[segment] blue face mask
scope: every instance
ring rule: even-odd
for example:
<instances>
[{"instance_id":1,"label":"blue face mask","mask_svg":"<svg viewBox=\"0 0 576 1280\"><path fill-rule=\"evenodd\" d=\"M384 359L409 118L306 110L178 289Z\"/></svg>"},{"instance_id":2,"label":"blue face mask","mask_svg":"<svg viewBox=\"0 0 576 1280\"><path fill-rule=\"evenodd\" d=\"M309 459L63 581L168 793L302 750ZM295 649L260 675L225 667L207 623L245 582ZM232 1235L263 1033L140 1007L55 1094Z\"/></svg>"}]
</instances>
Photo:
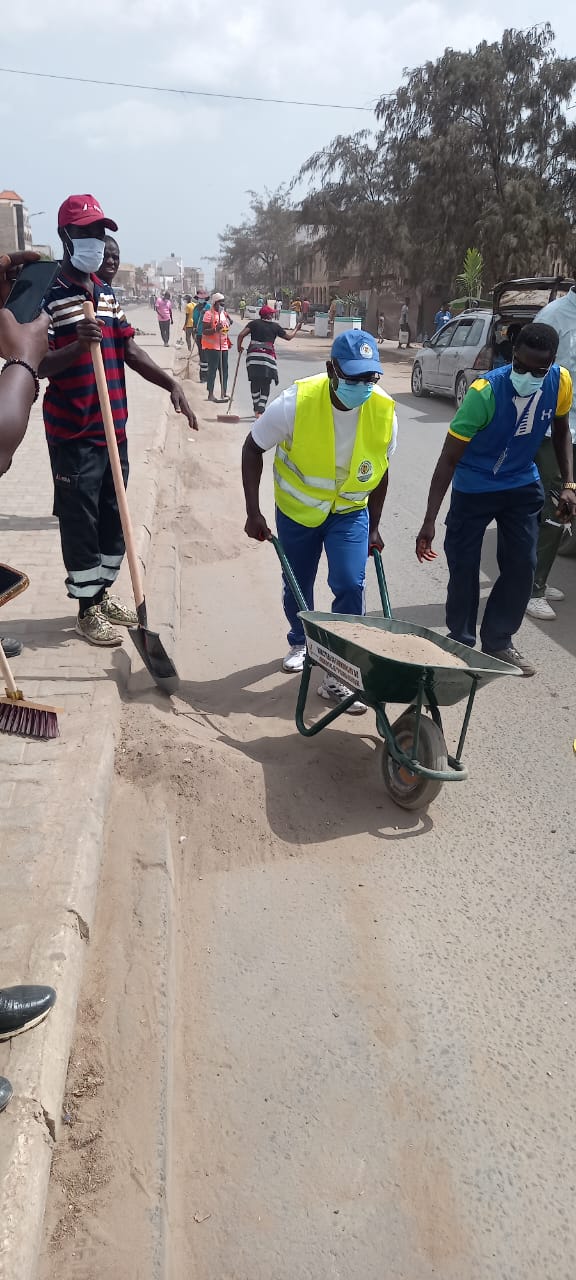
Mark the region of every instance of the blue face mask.
<instances>
[{"instance_id":1,"label":"blue face mask","mask_svg":"<svg viewBox=\"0 0 576 1280\"><path fill-rule=\"evenodd\" d=\"M360 408L371 396L375 384L362 382L356 383L347 382L342 379L338 379L335 389L335 393L338 399L343 406L348 409Z\"/></svg>"},{"instance_id":2,"label":"blue face mask","mask_svg":"<svg viewBox=\"0 0 576 1280\"><path fill-rule=\"evenodd\" d=\"M512 369L510 374L510 378L513 386L518 395L522 397L531 396L541 389L544 381L544 377L537 377L529 373L519 373Z\"/></svg>"}]
</instances>

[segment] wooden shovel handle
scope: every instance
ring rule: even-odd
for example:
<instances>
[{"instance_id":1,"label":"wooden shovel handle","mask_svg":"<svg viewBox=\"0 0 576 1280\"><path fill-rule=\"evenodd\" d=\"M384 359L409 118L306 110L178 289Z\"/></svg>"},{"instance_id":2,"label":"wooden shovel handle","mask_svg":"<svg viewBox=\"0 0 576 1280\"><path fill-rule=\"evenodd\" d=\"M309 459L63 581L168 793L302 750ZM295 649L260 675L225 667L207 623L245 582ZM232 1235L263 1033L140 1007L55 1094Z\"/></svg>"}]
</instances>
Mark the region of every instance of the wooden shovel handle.
<instances>
[{"instance_id":1,"label":"wooden shovel handle","mask_svg":"<svg viewBox=\"0 0 576 1280\"><path fill-rule=\"evenodd\" d=\"M136 551L134 535L126 494L106 376L100 344L96 341L90 347L104 428L115 490L124 538L136 609L141 612L145 602L141 570ZM84 317L89 320L96 320L92 302L87 300L83 304Z\"/></svg>"}]
</instances>

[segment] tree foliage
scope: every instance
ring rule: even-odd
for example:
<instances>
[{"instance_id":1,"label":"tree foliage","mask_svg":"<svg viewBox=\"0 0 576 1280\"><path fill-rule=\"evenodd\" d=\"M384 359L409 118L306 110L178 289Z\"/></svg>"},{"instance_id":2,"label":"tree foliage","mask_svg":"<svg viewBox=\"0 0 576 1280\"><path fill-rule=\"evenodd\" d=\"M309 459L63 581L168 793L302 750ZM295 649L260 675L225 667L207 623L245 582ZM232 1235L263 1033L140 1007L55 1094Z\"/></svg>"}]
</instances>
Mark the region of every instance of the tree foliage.
<instances>
[{"instance_id":1,"label":"tree foliage","mask_svg":"<svg viewBox=\"0 0 576 1280\"><path fill-rule=\"evenodd\" d=\"M576 60L556 56L553 31L546 25L526 31L507 30L499 43L482 42L473 52L444 51L443 56L408 73L395 94L382 98L375 109L380 131L337 138L305 164L299 176L308 179L311 188L303 201L301 219L318 230L319 241L331 265L337 268L355 254L369 284L377 284L396 268L412 283L448 285L454 280L468 246L475 243L484 258L486 281L542 270L546 246L553 241L565 253L571 241L576 220L576 128L565 115L576 85Z\"/></svg>"},{"instance_id":2,"label":"tree foliage","mask_svg":"<svg viewBox=\"0 0 576 1280\"><path fill-rule=\"evenodd\" d=\"M282 186L274 193L265 190L264 197L253 191L249 191L251 216L239 226L228 226L219 237L221 249L220 259L222 266L235 272L238 288L257 287L270 294L276 289L281 289L291 283L297 255L297 216L285 190Z\"/></svg>"},{"instance_id":3,"label":"tree foliage","mask_svg":"<svg viewBox=\"0 0 576 1280\"><path fill-rule=\"evenodd\" d=\"M482 255L478 249L470 247L466 252L462 269L456 278L456 282L463 285L468 297L480 299L482 291L484 264Z\"/></svg>"}]
</instances>

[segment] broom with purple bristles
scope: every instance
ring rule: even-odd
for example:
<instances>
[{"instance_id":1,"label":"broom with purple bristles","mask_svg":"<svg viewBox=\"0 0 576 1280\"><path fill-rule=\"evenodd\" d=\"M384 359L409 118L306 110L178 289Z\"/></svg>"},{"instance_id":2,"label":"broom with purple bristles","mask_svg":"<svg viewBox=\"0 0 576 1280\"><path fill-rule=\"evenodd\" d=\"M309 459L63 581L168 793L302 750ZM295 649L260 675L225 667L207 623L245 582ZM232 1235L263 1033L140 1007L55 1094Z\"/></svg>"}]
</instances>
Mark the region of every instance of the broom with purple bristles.
<instances>
[{"instance_id":1,"label":"broom with purple bristles","mask_svg":"<svg viewBox=\"0 0 576 1280\"><path fill-rule=\"evenodd\" d=\"M39 703L28 701L17 687L0 641L0 670L6 690L5 696L0 696L0 732L46 740L57 738L59 734L57 714L56 708L45 706Z\"/></svg>"}]
</instances>

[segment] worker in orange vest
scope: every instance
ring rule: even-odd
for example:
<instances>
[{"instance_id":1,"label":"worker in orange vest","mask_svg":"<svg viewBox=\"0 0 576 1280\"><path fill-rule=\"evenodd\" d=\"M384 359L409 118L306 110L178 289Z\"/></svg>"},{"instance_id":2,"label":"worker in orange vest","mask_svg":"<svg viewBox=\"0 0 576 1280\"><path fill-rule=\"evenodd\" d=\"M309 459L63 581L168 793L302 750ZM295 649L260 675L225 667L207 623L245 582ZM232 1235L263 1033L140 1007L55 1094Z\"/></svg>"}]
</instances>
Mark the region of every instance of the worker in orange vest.
<instances>
[{"instance_id":1,"label":"worker in orange vest","mask_svg":"<svg viewBox=\"0 0 576 1280\"><path fill-rule=\"evenodd\" d=\"M222 293L216 292L212 295L210 308L204 312L202 330L202 348L205 353L208 367L207 381L208 401L216 402L214 391L217 370L220 375L220 402L228 401L228 397L226 393L228 377L228 351L232 344L228 335L232 322L224 306L225 299Z\"/></svg>"}]
</instances>

